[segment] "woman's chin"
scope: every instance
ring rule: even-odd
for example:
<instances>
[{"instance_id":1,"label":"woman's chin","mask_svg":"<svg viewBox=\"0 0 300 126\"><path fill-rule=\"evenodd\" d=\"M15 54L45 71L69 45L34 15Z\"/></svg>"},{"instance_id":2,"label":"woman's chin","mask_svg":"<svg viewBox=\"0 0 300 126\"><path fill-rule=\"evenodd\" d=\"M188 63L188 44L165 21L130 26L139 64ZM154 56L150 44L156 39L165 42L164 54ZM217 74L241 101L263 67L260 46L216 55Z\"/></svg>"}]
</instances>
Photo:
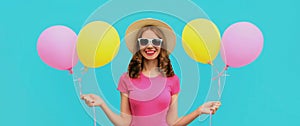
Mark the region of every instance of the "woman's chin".
<instances>
[{"instance_id":1,"label":"woman's chin","mask_svg":"<svg viewBox=\"0 0 300 126\"><path fill-rule=\"evenodd\" d=\"M155 60L157 58L155 57L145 57L146 60Z\"/></svg>"},{"instance_id":2,"label":"woman's chin","mask_svg":"<svg viewBox=\"0 0 300 126\"><path fill-rule=\"evenodd\" d=\"M159 55L155 54L151 56L145 55L144 54L144 58L147 60L153 60L157 59L158 56Z\"/></svg>"}]
</instances>

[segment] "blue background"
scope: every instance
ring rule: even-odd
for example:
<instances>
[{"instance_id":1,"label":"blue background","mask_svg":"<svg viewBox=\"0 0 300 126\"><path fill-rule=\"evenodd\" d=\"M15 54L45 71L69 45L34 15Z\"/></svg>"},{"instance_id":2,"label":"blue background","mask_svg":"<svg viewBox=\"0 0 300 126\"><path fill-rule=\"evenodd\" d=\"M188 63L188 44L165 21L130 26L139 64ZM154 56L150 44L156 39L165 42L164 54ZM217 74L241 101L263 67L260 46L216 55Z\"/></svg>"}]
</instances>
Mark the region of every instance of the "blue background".
<instances>
[{"instance_id":1,"label":"blue background","mask_svg":"<svg viewBox=\"0 0 300 126\"><path fill-rule=\"evenodd\" d=\"M46 28L58 24L65 25L71 28L78 34L84 22L92 12L106 1L102 0L91 0L87 1L79 0L46 0L42 1L34 0L21 1L13 0L8 1L1 1L0 8L1 19L0 28L0 43L1 65L0 126L15 126L19 125L32 126L46 126L93 125L93 121L86 113L80 104L74 89L72 78L66 71L61 71L51 68L42 62L38 56L36 49L36 45L39 34ZM213 118L213 125L224 126L242 126L265 125L281 126L284 125L300 125L299 116L300 95L298 94L300 86L298 81L300 60L298 54L298 50L300 45L298 39L300 18L298 12L299 3L295 0L278 1L244 0L194 0L194 2L203 9L219 28L222 33L230 25L239 21L250 21L257 25L262 31L265 38L265 42L263 51L257 60L248 66L237 69L229 69L231 77L227 78L226 85L222 98L222 106L218 112ZM208 125L208 121L201 123L195 121L190 125Z\"/></svg>"}]
</instances>

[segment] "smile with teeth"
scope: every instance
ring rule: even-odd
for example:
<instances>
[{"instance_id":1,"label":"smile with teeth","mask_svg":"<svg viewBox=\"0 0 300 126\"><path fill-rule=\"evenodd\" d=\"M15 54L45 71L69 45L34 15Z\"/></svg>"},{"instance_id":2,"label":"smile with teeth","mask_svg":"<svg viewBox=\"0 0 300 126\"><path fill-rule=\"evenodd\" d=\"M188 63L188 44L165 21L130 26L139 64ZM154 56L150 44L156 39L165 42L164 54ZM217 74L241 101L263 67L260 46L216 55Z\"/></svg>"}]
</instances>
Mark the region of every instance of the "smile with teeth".
<instances>
[{"instance_id":1,"label":"smile with teeth","mask_svg":"<svg viewBox=\"0 0 300 126\"><path fill-rule=\"evenodd\" d=\"M157 51L155 50L145 50L145 53L148 55L152 55Z\"/></svg>"}]
</instances>

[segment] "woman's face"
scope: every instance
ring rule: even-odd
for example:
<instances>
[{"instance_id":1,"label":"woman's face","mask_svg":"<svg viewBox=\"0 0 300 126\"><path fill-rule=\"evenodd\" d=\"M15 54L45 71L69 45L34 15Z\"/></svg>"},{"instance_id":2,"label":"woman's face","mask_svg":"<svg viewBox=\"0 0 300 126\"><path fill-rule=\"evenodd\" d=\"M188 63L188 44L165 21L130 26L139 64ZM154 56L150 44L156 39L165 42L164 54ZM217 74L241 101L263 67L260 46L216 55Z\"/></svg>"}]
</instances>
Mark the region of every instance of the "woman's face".
<instances>
[{"instance_id":1,"label":"woman's face","mask_svg":"<svg viewBox=\"0 0 300 126\"><path fill-rule=\"evenodd\" d=\"M145 40L140 40L140 43L139 44L141 45L139 47L140 47L140 51L143 57L146 58L147 60L153 60L157 58L161 50L161 45L163 44L161 43L160 46L157 45L157 40L161 39L152 30L147 30L143 32L142 37L141 38L143 38L143 39L148 39L148 44L146 45L145 44L140 44L140 43L143 43L143 42L141 42L141 41L145 41ZM152 40L152 43L150 42ZM153 39L155 39L154 41ZM146 41L147 42L147 40ZM150 41L149 40L150 40ZM145 42L144 42L145 43Z\"/></svg>"}]
</instances>

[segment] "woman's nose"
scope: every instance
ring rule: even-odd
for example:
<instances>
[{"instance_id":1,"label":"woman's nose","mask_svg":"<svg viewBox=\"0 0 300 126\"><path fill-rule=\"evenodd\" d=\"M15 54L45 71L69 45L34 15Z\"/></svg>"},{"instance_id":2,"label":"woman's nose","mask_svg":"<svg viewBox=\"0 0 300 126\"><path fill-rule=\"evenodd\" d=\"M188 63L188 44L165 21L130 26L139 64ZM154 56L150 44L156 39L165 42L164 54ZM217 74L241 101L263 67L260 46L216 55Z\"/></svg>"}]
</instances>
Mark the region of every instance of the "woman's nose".
<instances>
[{"instance_id":1,"label":"woman's nose","mask_svg":"<svg viewBox=\"0 0 300 126\"><path fill-rule=\"evenodd\" d=\"M153 45L151 43L147 45L147 48L153 48Z\"/></svg>"}]
</instances>

